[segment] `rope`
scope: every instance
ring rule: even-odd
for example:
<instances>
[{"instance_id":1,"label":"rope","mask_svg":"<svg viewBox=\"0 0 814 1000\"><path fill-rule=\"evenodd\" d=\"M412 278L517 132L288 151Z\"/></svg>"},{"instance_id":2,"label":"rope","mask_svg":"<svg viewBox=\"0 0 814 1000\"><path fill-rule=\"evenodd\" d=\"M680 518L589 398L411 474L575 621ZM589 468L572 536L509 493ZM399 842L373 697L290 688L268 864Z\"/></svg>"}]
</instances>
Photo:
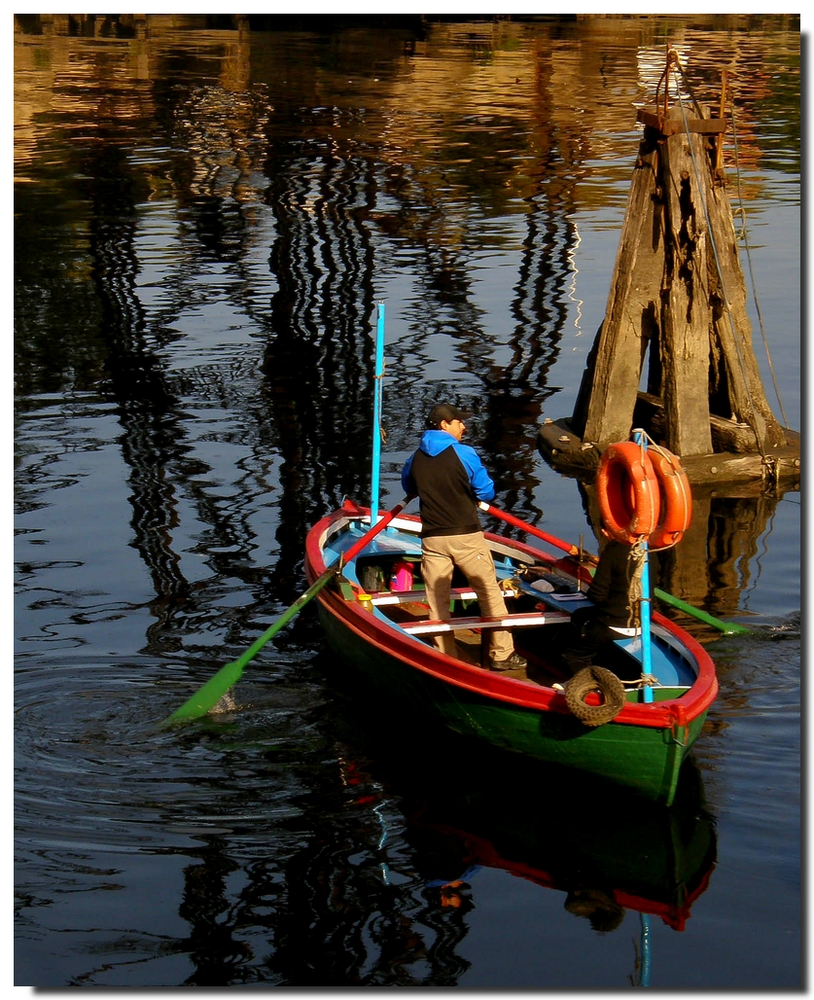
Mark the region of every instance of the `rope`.
<instances>
[{"instance_id":1,"label":"rope","mask_svg":"<svg viewBox=\"0 0 814 1000\"><path fill-rule=\"evenodd\" d=\"M655 101L657 112L659 105L659 93L663 81L665 84L665 117L667 112L667 106L669 83L669 68L671 63L675 63L682 75L683 82L699 116L701 116L701 108L699 103L693 93L680 62L678 55L673 48L668 45L667 50L667 58L665 68L660 77L656 87ZM676 89L680 97L680 92Z\"/></svg>"},{"instance_id":2,"label":"rope","mask_svg":"<svg viewBox=\"0 0 814 1000\"><path fill-rule=\"evenodd\" d=\"M754 300L765 351L776 395L783 419L784 426L789 426L781 397L769 348L758 297L746 224L746 213L741 194L741 179L734 104L730 111L732 123L739 209L743 227L741 233L745 248Z\"/></svg>"},{"instance_id":3,"label":"rope","mask_svg":"<svg viewBox=\"0 0 814 1000\"><path fill-rule=\"evenodd\" d=\"M646 553L643 540L639 539L631 548L630 558L634 565L630 588L631 601L636 609L635 628L642 629L640 608L643 595L643 587L642 578Z\"/></svg>"}]
</instances>

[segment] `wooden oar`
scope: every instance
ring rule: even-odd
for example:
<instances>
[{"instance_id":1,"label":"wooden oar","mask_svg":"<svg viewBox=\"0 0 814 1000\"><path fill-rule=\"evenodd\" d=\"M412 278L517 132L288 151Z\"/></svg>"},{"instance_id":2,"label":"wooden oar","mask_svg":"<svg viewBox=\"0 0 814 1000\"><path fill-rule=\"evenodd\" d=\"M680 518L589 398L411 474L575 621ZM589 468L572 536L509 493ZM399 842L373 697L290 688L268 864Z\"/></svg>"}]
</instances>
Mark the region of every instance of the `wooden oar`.
<instances>
[{"instance_id":1,"label":"wooden oar","mask_svg":"<svg viewBox=\"0 0 814 1000\"><path fill-rule=\"evenodd\" d=\"M361 552L375 536L409 504L414 497L408 496L383 516L343 554L338 563L327 570L288 608L274 622L237 660L224 666L190 698L164 721L162 725L200 718L209 712L226 692L239 680L245 667L272 637L304 607L341 569Z\"/></svg>"},{"instance_id":2,"label":"wooden oar","mask_svg":"<svg viewBox=\"0 0 814 1000\"><path fill-rule=\"evenodd\" d=\"M654 588L653 593L659 600L728 634L746 633L750 630L742 625L722 621L658 588ZM551 535L524 521L485 502L478 503L480 510L523 530L541 539L575 557L580 556L580 549ZM586 553L581 553L595 562L597 558Z\"/></svg>"},{"instance_id":3,"label":"wooden oar","mask_svg":"<svg viewBox=\"0 0 814 1000\"><path fill-rule=\"evenodd\" d=\"M479 501L478 506L482 511L536 536L575 557L580 555L580 550L575 546L561 540L522 520L483 501Z\"/></svg>"},{"instance_id":4,"label":"wooden oar","mask_svg":"<svg viewBox=\"0 0 814 1000\"><path fill-rule=\"evenodd\" d=\"M746 633L750 631L747 627L734 623L722 621L670 594L658 588L653 588L653 594L663 602L707 624L720 630L725 634L733 634Z\"/></svg>"}]
</instances>

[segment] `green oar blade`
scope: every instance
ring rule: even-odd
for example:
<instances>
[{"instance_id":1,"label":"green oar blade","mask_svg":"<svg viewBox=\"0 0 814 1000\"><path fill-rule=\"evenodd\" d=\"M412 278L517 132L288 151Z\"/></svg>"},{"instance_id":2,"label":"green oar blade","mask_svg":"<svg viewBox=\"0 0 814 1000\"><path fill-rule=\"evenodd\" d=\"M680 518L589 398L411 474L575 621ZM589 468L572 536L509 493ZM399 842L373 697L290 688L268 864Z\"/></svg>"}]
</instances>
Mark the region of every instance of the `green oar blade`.
<instances>
[{"instance_id":1,"label":"green oar blade","mask_svg":"<svg viewBox=\"0 0 814 1000\"><path fill-rule=\"evenodd\" d=\"M244 665L237 661L225 665L205 684L191 697L165 720L164 724L200 718L208 713L231 687L235 685L242 675Z\"/></svg>"},{"instance_id":2,"label":"green oar blade","mask_svg":"<svg viewBox=\"0 0 814 1000\"><path fill-rule=\"evenodd\" d=\"M231 687L235 685L240 678L244 668L275 634L289 621L322 589L337 572L337 568L331 568L324 573L289 607L274 622L237 660L224 666L190 698L164 721L164 724L197 719L207 714Z\"/></svg>"}]
</instances>

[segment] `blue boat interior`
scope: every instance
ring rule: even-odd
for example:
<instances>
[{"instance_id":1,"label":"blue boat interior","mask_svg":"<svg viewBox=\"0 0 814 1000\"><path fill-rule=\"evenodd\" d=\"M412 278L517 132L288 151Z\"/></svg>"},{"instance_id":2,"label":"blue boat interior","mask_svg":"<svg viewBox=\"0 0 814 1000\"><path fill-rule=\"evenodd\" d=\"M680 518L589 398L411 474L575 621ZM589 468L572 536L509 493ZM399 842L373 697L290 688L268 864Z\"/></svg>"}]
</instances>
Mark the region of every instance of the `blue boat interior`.
<instances>
[{"instance_id":1,"label":"blue boat interior","mask_svg":"<svg viewBox=\"0 0 814 1000\"><path fill-rule=\"evenodd\" d=\"M373 613L402 628L418 614L428 617L420 576L420 541L416 534L390 525L383 530L357 558L343 568L341 576L357 590L369 593L373 604ZM550 643L551 629L562 628L563 613L569 614L587 602L587 598L579 594L576 579L551 566L545 583L533 583L517 575L519 570L534 561L524 555L494 550L493 554L498 580L510 581L518 597L506 599L510 612L535 608L557 613L551 616L552 623L536 629L520 628L514 630L515 640L524 654L532 657L537 649L544 650ZM689 688L695 681L695 671L678 639L658 625L652 625L650 650L651 672L660 687L674 689ZM612 643L616 648L606 666L629 679L632 659L640 673L642 654L641 636L624 636ZM353 519L346 527L328 538L323 551L326 566L331 567L369 528L369 523ZM392 566L406 561L412 565L415 579L412 592L393 594L390 581ZM453 615L473 615L473 594L466 594L465 580L453 580L453 587L459 586L458 608L453 607ZM556 672L545 677L539 682L550 683L557 679ZM432 641L431 635L414 635L416 641ZM625 670L617 669L620 662Z\"/></svg>"}]
</instances>

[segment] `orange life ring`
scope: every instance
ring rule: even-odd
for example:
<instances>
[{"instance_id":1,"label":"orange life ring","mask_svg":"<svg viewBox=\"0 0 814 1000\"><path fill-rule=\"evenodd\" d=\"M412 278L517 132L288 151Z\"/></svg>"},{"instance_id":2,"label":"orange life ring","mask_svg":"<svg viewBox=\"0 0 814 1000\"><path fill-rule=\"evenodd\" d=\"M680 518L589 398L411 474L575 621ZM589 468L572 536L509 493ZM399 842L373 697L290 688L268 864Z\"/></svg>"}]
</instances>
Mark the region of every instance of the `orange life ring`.
<instances>
[{"instance_id":1,"label":"orange life ring","mask_svg":"<svg viewBox=\"0 0 814 1000\"><path fill-rule=\"evenodd\" d=\"M692 499L689 481L676 455L665 449L652 448L648 452L659 485L662 515L656 528L649 538L649 546L654 549L666 548L674 545L681 540L683 534L689 527L692 515Z\"/></svg>"},{"instance_id":2,"label":"orange life ring","mask_svg":"<svg viewBox=\"0 0 814 1000\"><path fill-rule=\"evenodd\" d=\"M648 454L639 444L629 441L612 444L604 451L600 459L596 483L598 500L605 533L616 540L626 544L634 544L641 539L649 537L659 524L660 510L660 495L658 481Z\"/></svg>"}]
</instances>

